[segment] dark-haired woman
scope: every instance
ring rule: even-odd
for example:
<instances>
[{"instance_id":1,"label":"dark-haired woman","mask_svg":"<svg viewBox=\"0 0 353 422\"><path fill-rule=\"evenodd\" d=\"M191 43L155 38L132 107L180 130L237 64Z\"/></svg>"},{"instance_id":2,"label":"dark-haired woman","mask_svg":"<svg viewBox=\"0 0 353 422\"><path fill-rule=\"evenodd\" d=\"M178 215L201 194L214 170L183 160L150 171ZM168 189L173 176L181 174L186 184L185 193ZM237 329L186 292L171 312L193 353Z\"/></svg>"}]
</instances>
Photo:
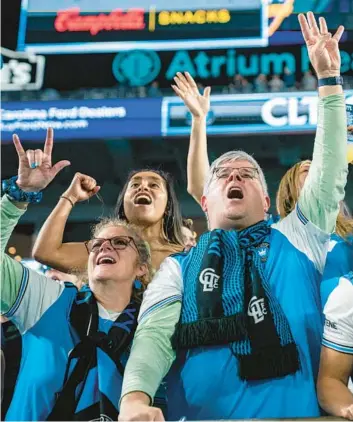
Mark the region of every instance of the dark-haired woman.
<instances>
[{"instance_id":1,"label":"dark-haired woman","mask_svg":"<svg viewBox=\"0 0 353 422\"><path fill-rule=\"evenodd\" d=\"M153 268L157 270L162 262L166 257L183 249L184 245L181 231L182 221L178 203L171 179L166 173L158 170L142 170L131 172L119 196L116 207L116 216L139 227L142 231L143 239L149 243L151 250ZM33 252L36 260L57 269L64 271L85 269L87 261L87 251L83 243L63 243L63 236L66 223L73 206L77 203L88 199L97 193L100 188L92 177L77 172L70 186L60 198L58 203L44 224L37 239Z\"/></svg>"}]
</instances>

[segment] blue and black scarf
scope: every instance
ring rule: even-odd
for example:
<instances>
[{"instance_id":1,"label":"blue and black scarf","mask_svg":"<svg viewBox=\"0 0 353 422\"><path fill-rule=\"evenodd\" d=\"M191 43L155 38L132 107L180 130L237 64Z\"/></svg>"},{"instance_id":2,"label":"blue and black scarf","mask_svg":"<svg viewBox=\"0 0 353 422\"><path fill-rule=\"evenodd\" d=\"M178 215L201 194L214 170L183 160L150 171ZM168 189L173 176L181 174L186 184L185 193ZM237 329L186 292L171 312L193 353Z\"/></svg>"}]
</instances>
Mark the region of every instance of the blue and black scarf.
<instances>
[{"instance_id":1,"label":"blue and black scarf","mask_svg":"<svg viewBox=\"0 0 353 422\"><path fill-rule=\"evenodd\" d=\"M300 366L298 351L293 339L288 322L276 298L272 293L263 268L266 261L269 247L270 228L266 221L262 221L240 232L217 229L202 235L184 272L184 292L181 316L172 340L175 349L181 348L185 349L205 346L229 344L234 355L238 358L240 378L246 380L258 380L279 377L296 372Z\"/></svg>"},{"instance_id":2,"label":"blue and black scarf","mask_svg":"<svg viewBox=\"0 0 353 422\"><path fill-rule=\"evenodd\" d=\"M62 390L57 393L54 406L47 420L56 421L85 420L118 420L118 410L104 392L99 387L99 401L78 411L77 407L84 390L89 373L92 369L97 368L99 383L111 380L111 374L104 373L104 368L100 368L100 361L103 357L102 353L108 356L115 364L122 377L124 372L124 365L122 361L122 355L126 353L132 342L137 325L137 320L140 304L132 300L114 323L107 334L98 330L99 316L97 302L89 287L84 287L78 294L70 313L70 322L78 335L80 340L70 352ZM76 360L71 372L72 364Z\"/></svg>"}]
</instances>

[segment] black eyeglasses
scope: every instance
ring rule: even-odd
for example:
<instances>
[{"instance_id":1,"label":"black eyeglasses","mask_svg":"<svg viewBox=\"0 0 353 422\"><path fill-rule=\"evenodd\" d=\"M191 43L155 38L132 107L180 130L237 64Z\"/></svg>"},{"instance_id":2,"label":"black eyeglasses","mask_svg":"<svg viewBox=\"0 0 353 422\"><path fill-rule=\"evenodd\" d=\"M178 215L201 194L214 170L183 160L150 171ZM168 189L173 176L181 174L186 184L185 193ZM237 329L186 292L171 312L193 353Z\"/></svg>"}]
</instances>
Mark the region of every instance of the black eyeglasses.
<instances>
[{"instance_id":1,"label":"black eyeglasses","mask_svg":"<svg viewBox=\"0 0 353 422\"><path fill-rule=\"evenodd\" d=\"M117 236L110 238L94 238L90 240L85 242L86 250L87 248L88 253L95 252L99 251L102 245L108 240L113 249L118 250L122 250L126 249L129 245L135 248L139 255L139 252L133 237L129 236Z\"/></svg>"},{"instance_id":2,"label":"black eyeglasses","mask_svg":"<svg viewBox=\"0 0 353 422\"><path fill-rule=\"evenodd\" d=\"M254 167L244 167L236 168L223 166L219 166L214 168L213 173L218 179L228 178L234 170L237 170L240 176L241 177L245 179L253 179L257 177L258 175L258 169Z\"/></svg>"}]
</instances>

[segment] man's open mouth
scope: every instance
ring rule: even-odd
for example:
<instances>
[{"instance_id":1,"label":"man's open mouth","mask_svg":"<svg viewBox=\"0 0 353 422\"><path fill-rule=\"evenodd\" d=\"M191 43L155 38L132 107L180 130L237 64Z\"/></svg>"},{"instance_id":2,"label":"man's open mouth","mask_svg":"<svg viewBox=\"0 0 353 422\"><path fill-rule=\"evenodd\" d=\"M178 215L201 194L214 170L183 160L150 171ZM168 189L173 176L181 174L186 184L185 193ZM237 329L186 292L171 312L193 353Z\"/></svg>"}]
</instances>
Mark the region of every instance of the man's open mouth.
<instances>
[{"instance_id":1,"label":"man's open mouth","mask_svg":"<svg viewBox=\"0 0 353 422\"><path fill-rule=\"evenodd\" d=\"M244 195L241 189L242 188L234 187L233 187L228 190L227 197L230 199L243 199L244 197Z\"/></svg>"}]
</instances>

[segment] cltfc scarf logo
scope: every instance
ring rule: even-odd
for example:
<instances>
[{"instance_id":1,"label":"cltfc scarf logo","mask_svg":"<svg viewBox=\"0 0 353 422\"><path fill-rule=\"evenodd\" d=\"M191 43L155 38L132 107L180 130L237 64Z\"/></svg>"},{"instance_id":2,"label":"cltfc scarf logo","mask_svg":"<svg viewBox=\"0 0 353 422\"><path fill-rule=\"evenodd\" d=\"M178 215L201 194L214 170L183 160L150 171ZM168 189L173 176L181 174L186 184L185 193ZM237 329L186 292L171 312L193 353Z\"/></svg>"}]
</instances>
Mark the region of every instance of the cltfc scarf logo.
<instances>
[{"instance_id":1,"label":"cltfc scarf logo","mask_svg":"<svg viewBox=\"0 0 353 422\"><path fill-rule=\"evenodd\" d=\"M205 268L201 273L199 279L200 283L204 285L203 290L205 292L212 292L213 290L218 288L218 281L220 277L216 273L215 275L215 270L212 268Z\"/></svg>"},{"instance_id":2,"label":"cltfc scarf logo","mask_svg":"<svg viewBox=\"0 0 353 422\"><path fill-rule=\"evenodd\" d=\"M259 299L255 296L253 296L250 301L248 307L248 316L250 316L254 318L254 320L255 324L256 324L264 320L265 315L267 314L267 310L265 306L264 300L263 298L259 298Z\"/></svg>"}]
</instances>

